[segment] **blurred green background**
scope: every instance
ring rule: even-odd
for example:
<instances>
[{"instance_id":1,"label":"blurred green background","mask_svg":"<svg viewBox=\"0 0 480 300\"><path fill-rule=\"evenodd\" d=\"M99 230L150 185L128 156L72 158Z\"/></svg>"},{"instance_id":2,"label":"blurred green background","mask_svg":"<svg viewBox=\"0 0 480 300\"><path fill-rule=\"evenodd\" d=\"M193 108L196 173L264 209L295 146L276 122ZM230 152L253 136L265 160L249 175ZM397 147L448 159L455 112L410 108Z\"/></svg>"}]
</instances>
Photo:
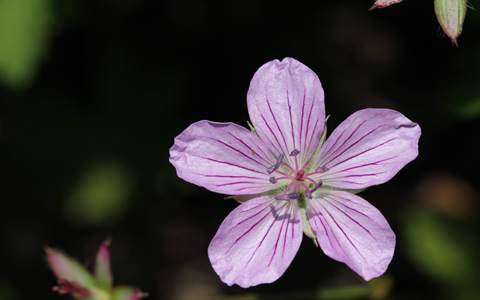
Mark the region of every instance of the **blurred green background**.
<instances>
[{"instance_id":1,"label":"blurred green background","mask_svg":"<svg viewBox=\"0 0 480 300\"><path fill-rule=\"evenodd\" d=\"M63 299L50 291L56 281L46 266L43 247L49 245L61 248L91 267L97 246L105 237L112 237L113 265L116 283L134 285L149 293L151 299L189 300L193 299L480 299L480 224L478 211L480 104L480 22L478 11L469 10L457 49L441 34L434 15L432 1L407 1L383 10L367 11L372 1L236 1L168 0L0 0L0 156L2 169L0 233L0 300L35 299ZM230 121L247 125L246 91L254 71L266 61L287 56L297 58L318 73L325 90L330 129L359 108L380 107L395 108L422 126L419 157L386 184L369 189L361 194L384 213L398 237L395 256L385 277L367 285L352 271L324 255L307 241L286 273L277 282L247 290L223 285L209 265L206 248L221 221L237 203L178 179L167 157L175 136L196 120ZM480 7L479 1L471 1L473 6Z\"/></svg>"}]
</instances>

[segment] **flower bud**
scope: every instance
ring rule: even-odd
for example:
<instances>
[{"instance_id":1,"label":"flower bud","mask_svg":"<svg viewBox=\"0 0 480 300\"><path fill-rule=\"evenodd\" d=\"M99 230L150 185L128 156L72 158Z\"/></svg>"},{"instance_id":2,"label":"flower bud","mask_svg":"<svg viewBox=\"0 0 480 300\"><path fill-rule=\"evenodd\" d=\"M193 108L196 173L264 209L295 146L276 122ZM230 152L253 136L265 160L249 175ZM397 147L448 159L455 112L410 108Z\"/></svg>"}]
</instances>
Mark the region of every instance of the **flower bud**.
<instances>
[{"instance_id":1,"label":"flower bud","mask_svg":"<svg viewBox=\"0 0 480 300\"><path fill-rule=\"evenodd\" d=\"M434 6L437 19L442 28L444 32L451 40L453 44L457 45L457 37L461 34L464 20L466 15L467 5L467 0L434 0Z\"/></svg>"},{"instance_id":2,"label":"flower bud","mask_svg":"<svg viewBox=\"0 0 480 300\"><path fill-rule=\"evenodd\" d=\"M404 0L376 0L372 7L368 10L372 10L376 8L384 8L390 6L390 5L399 3L403 1Z\"/></svg>"},{"instance_id":3,"label":"flower bud","mask_svg":"<svg viewBox=\"0 0 480 300\"><path fill-rule=\"evenodd\" d=\"M104 288L109 289L112 287L112 278L110 260L111 260L110 247L110 240L106 240L106 241L102 243L97 253L94 273L97 280Z\"/></svg>"}]
</instances>

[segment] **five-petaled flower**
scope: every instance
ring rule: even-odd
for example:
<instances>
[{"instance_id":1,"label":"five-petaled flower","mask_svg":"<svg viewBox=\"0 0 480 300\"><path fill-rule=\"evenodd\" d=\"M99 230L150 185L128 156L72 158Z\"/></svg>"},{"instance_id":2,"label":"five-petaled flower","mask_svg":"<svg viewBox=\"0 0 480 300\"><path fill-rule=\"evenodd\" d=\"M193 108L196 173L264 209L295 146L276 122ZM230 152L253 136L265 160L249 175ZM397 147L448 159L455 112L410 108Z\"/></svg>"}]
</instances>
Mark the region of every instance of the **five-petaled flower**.
<instances>
[{"instance_id":1,"label":"five-petaled flower","mask_svg":"<svg viewBox=\"0 0 480 300\"><path fill-rule=\"evenodd\" d=\"M191 125L177 137L170 151L170 162L175 166L178 176L187 181L219 193L231 195L242 203L225 218L209 246L208 254L213 267L222 280L229 285L235 284L244 287L273 282L283 274L297 253L304 233L309 237L331 258L343 262L366 280L378 277L386 271L394 253L395 235L386 220L378 210L355 193L367 187L387 182L405 165L418 155L418 142L421 132L419 126L398 112L390 109L365 109L355 112L336 128L326 140L324 93L318 76L303 64L291 58L280 61L276 60L266 63L254 74L247 96L248 111L253 125L252 131L236 124L200 121Z\"/></svg>"}]
</instances>

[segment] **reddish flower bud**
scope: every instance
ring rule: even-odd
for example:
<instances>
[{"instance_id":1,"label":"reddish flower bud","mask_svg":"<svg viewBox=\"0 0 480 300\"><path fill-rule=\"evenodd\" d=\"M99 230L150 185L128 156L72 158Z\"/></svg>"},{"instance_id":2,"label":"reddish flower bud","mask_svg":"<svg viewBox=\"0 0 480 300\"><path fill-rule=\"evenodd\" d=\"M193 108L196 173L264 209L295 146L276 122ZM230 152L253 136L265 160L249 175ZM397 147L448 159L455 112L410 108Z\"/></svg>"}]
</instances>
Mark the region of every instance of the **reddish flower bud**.
<instances>
[{"instance_id":1,"label":"reddish flower bud","mask_svg":"<svg viewBox=\"0 0 480 300\"><path fill-rule=\"evenodd\" d=\"M390 6L390 5L399 3L403 1L404 0L376 0L372 7L368 10L372 10L376 8L384 8Z\"/></svg>"},{"instance_id":2,"label":"reddish flower bud","mask_svg":"<svg viewBox=\"0 0 480 300\"><path fill-rule=\"evenodd\" d=\"M111 261L110 246L110 240L105 240L100 247L97 253L96 259L95 270L95 276L98 282L104 287L108 289L112 288L112 279L111 266L110 259Z\"/></svg>"}]
</instances>

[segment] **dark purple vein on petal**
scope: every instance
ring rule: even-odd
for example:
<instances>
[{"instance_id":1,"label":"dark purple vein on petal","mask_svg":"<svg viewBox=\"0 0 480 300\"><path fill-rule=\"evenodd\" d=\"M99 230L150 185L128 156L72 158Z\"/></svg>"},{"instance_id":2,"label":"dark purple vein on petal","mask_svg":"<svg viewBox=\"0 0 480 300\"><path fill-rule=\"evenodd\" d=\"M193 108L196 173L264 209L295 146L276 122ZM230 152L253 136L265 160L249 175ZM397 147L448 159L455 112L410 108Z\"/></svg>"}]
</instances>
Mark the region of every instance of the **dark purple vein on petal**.
<instances>
[{"instance_id":1,"label":"dark purple vein on petal","mask_svg":"<svg viewBox=\"0 0 480 300\"><path fill-rule=\"evenodd\" d=\"M373 218L358 210L347 205L341 201L333 197L329 197L330 200L332 200L346 208L359 214L362 215L367 218L371 220L375 223L377 223ZM345 200L347 199L339 197L340 199ZM369 208L365 206L363 206L366 208Z\"/></svg>"},{"instance_id":2,"label":"dark purple vein on petal","mask_svg":"<svg viewBox=\"0 0 480 300\"><path fill-rule=\"evenodd\" d=\"M245 157L254 162L260 165L265 168L269 167L263 163L262 163L257 160L246 154L242 151L224 142L214 138L209 138L229 148Z\"/></svg>"},{"instance_id":3,"label":"dark purple vein on petal","mask_svg":"<svg viewBox=\"0 0 480 300\"><path fill-rule=\"evenodd\" d=\"M252 254L246 265L247 267L255 255L256 253L263 243L266 237L269 233L271 229L277 220L276 220L274 216L272 219L272 222L258 245ZM284 204L279 210L283 209L287 204Z\"/></svg>"},{"instance_id":4,"label":"dark purple vein on petal","mask_svg":"<svg viewBox=\"0 0 480 300\"><path fill-rule=\"evenodd\" d=\"M274 258L277 251L278 245L278 243L280 239L281 234L283 231L283 227L285 222L287 221L287 225L288 225L288 221L290 217L290 215L288 218L284 218L282 221L280 229L277 236L276 241L274 245L274 250L272 255L268 264L268 268L270 266Z\"/></svg>"},{"instance_id":5,"label":"dark purple vein on petal","mask_svg":"<svg viewBox=\"0 0 480 300\"><path fill-rule=\"evenodd\" d=\"M373 162L367 163L361 165L357 165L340 170L336 170L333 172L326 172L326 176L329 176L333 175L347 171L349 171L360 168L368 166L378 165L379 164L398 157L399 156L394 156L392 157L391 157Z\"/></svg>"},{"instance_id":6,"label":"dark purple vein on petal","mask_svg":"<svg viewBox=\"0 0 480 300\"><path fill-rule=\"evenodd\" d=\"M307 145L307 149L310 149L312 142L314 138L314 137L319 121L318 117L315 123L314 127L312 131L312 133Z\"/></svg>"},{"instance_id":7,"label":"dark purple vein on petal","mask_svg":"<svg viewBox=\"0 0 480 300\"><path fill-rule=\"evenodd\" d=\"M357 144L371 134L380 128L386 126L384 125L380 125L378 126L361 137L356 141L353 143L347 146L342 152L338 154L334 157L330 159L329 160L325 165L326 166L342 155L346 152L351 149Z\"/></svg>"},{"instance_id":8,"label":"dark purple vein on petal","mask_svg":"<svg viewBox=\"0 0 480 300\"><path fill-rule=\"evenodd\" d=\"M355 174L343 175L334 177L330 177L330 175L326 176L322 176L322 179L325 180L333 180L347 178L364 177L371 176L375 176L386 173L388 172L384 171L380 171L382 172L373 173Z\"/></svg>"},{"instance_id":9,"label":"dark purple vein on petal","mask_svg":"<svg viewBox=\"0 0 480 300\"><path fill-rule=\"evenodd\" d=\"M225 175L207 174L198 174L206 177L219 178L233 178L237 179L241 178L252 179L256 179L264 181L267 179L265 178L256 177L250 176L246 176L238 175L240 176L232 175Z\"/></svg>"},{"instance_id":10,"label":"dark purple vein on petal","mask_svg":"<svg viewBox=\"0 0 480 300\"><path fill-rule=\"evenodd\" d=\"M288 149L288 145L287 145L285 137L283 134L282 130L281 130L277 120L275 116L271 107L269 99L266 97L267 104L271 115L276 125L281 137L282 137L285 147L285 154L288 155L289 153Z\"/></svg>"},{"instance_id":11,"label":"dark purple vein on petal","mask_svg":"<svg viewBox=\"0 0 480 300\"><path fill-rule=\"evenodd\" d=\"M278 138L269 125L267 121L261 112L260 111L260 115L262 119L272 135L275 139L276 143L278 144L275 145L267 136L267 139L269 139L270 144L275 147L275 148L278 152L279 153L286 153L286 151L284 151L278 139ZM277 148L277 145L278 145L279 148Z\"/></svg>"},{"instance_id":12,"label":"dark purple vein on petal","mask_svg":"<svg viewBox=\"0 0 480 300\"><path fill-rule=\"evenodd\" d=\"M293 205L290 205L289 215L287 225L285 231L283 244L282 251L282 257L284 256L286 243L287 239L288 232L288 228L293 215L293 208L292 210ZM292 226L293 228L293 225Z\"/></svg>"},{"instance_id":13,"label":"dark purple vein on petal","mask_svg":"<svg viewBox=\"0 0 480 300\"><path fill-rule=\"evenodd\" d=\"M303 124L304 118L305 100L306 94L305 87L304 89L303 98L301 114L301 123L299 131L299 145L302 156L306 149L302 143Z\"/></svg>"},{"instance_id":14,"label":"dark purple vein on petal","mask_svg":"<svg viewBox=\"0 0 480 300\"><path fill-rule=\"evenodd\" d=\"M329 216L330 218L337 227L343 234L348 241L357 252L363 260L367 261L365 257L363 256L359 250L351 240L345 232L339 225L327 209L325 209L325 211ZM338 245L343 249L340 244ZM338 240L337 241L338 243ZM345 251L344 252L345 254Z\"/></svg>"},{"instance_id":15,"label":"dark purple vein on petal","mask_svg":"<svg viewBox=\"0 0 480 300\"><path fill-rule=\"evenodd\" d=\"M260 214L268 208L268 205L266 205L266 206L254 214L242 220L235 224L235 226L240 225ZM243 213L248 211L251 209L243 211L241 212Z\"/></svg>"},{"instance_id":16,"label":"dark purple vein on petal","mask_svg":"<svg viewBox=\"0 0 480 300\"><path fill-rule=\"evenodd\" d=\"M244 210L243 210L238 213L245 213L255 209L263 205L267 205L267 206L271 203L267 202L262 202L264 203L260 203L254 206ZM237 224L239 224L238 222Z\"/></svg>"},{"instance_id":17,"label":"dark purple vein on petal","mask_svg":"<svg viewBox=\"0 0 480 300\"><path fill-rule=\"evenodd\" d=\"M265 162L268 164L266 165L271 165L271 162L269 161L264 157L258 154L255 150L242 140L229 132L227 133L230 135L245 146L246 147L255 155L261 159Z\"/></svg>"},{"instance_id":18,"label":"dark purple vein on petal","mask_svg":"<svg viewBox=\"0 0 480 300\"><path fill-rule=\"evenodd\" d=\"M344 131L342 131L340 135L332 145L328 152L330 152L326 156L322 158L322 163L333 160L329 158L332 156L330 155L334 155L335 152L340 151L340 150L345 144L349 142L350 138L363 126L363 124L367 122L367 120L365 120L359 124L358 125L351 133L347 138L345 138L340 146L336 147L337 143L339 140L340 136L343 136ZM349 149L352 146L348 146L345 151Z\"/></svg>"},{"instance_id":19,"label":"dark purple vein on petal","mask_svg":"<svg viewBox=\"0 0 480 300\"><path fill-rule=\"evenodd\" d=\"M287 90L287 103L289 111L289 117L291 129L291 133L293 144L293 149L297 149L296 144L296 142L295 138L293 122L291 110L291 106L289 96L288 87Z\"/></svg>"},{"instance_id":20,"label":"dark purple vein on petal","mask_svg":"<svg viewBox=\"0 0 480 300\"><path fill-rule=\"evenodd\" d=\"M239 181L235 182L232 182L220 184L219 184L214 185L218 187L234 185L245 184L261 184L263 183L248 181Z\"/></svg>"},{"instance_id":21,"label":"dark purple vein on petal","mask_svg":"<svg viewBox=\"0 0 480 300\"><path fill-rule=\"evenodd\" d=\"M315 106L315 101L312 101L312 104L310 108L307 120L305 134L305 139L304 144L305 142L305 147L304 152L309 152L310 149L308 148L306 143L307 143L308 134L310 129L310 123L311 117L313 110L314 104Z\"/></svg>"},{"instance_id":22,"label":"dark purple vein on petal","mask_svg":"<svg viewBox=\"0 0 480 300\"><path fill-rule=\"evenodd\" d=\"M250 189L255 189L259 187L249 186L247 187L237 188L236 190L240 192L241 191L247 190Z\"/></svg>"},{"instance_id":23,"label":"dark purple vein on petal","mask_svg":"<svg viewBox=\"0 0 480 300\"><path fill-rule=\"evenodd\" d=\"M345 256L345 252L341 246L334 232L333 231L331 232L335 241L336 245L336 247L334 247L334 244L332 238L329 234L329 231L324 223L324 221L328 223L324 215L321 213L319 207L317 212L316 207L314 207L314 213L319 215L319 221L321 224L326 234L328 240L333 250L333 248L337 248L341 249L342 252L344 252L344 256ZM316 221L316 218L314 218L314 221L318 228L318 225ZM318 235L317 237L317 241L320 245L320 241L318 241ZM330 225L328 225L328 228L330 228Z\"/></svg>"},{"instance_id":24,"label":"dark purple vein on petal","mask_svg":"<svg viewBox=\"0 0 480 300\"><path fill-rule=\"evenodd\" d=\"M253 172L260 174L265 174L263 173L258 171L250 168L239 165L232 163L218 160L211 158L201 156L197 156L197 157L211 161L216 162L222 164L224 164L236 167Z\"/></svg>"},{"instance_id":25,"label":"dark purple vein on petal","mask_svg":"<svg viewBox=\"0 0 480 300\"><path fill-rule=\"evenodd\" d=\"M337 210L347 217L348 218L358 226L361 228L376 241L376 239L368 229L361 224L356 220L349 215L344 211L332 203L331 198L329 197L327 198L331 201L326 201Z\"/></svg>"},{"instance_id":26,"label":"dark purple vein on petal","mask_svg":"<svg viewBox=\"0 0 480 300\"><path fill-rule=\"evenodd\" d=\"M319 226L317 222L317 218L318 218L320 223L322 226L327 238L329 241L332 248L333 248L333 244L330 236L329 235L327 228L323 222L322 220L322 216L324 219L324 217L321 213L316 211L317 210L313 209L312 210L314 214L312 217L313 220L317 228L319 228ZM317 242L320 244L320 242L318 239L318 232L315 232ZM317 216L314 215L316 214ZM313 206L311 207L313 208Z\"/></svg>"},{"instance_id":27,"label":"dark purple vein on petal","mask_svg":"<svg viewBox=\"0 0 480 300\"><path fill-rule=\"evenodd\" d=\"M377 145L367 149L361 152L351 156L350 157L339 162L334 165L329 167L329 169L331 169L343 163L361 155L365 153L376 149L396 139L397 138L391 138L386 141L381 143ZM333 160L329 161L332 162ZM328 164L327 162L326 167Z\"/></svg>"},{"instance_id":28,"label":"dark purple vein on petal","mask_svg":"<svg viewBox=\"0 0 480 300\"><path fill-rule=\"evenodd\" d=\"M242 234L235 240L226 252L226 254L243 238L257 226L260 222L264 221L267 216L272 213L269 211L264 215L256 222L252 225ZM234 226L237 226L253 218L258 215L262 212L269 207L266 207L253 215L241 221Z\"/></svg>"}]
</instances>

